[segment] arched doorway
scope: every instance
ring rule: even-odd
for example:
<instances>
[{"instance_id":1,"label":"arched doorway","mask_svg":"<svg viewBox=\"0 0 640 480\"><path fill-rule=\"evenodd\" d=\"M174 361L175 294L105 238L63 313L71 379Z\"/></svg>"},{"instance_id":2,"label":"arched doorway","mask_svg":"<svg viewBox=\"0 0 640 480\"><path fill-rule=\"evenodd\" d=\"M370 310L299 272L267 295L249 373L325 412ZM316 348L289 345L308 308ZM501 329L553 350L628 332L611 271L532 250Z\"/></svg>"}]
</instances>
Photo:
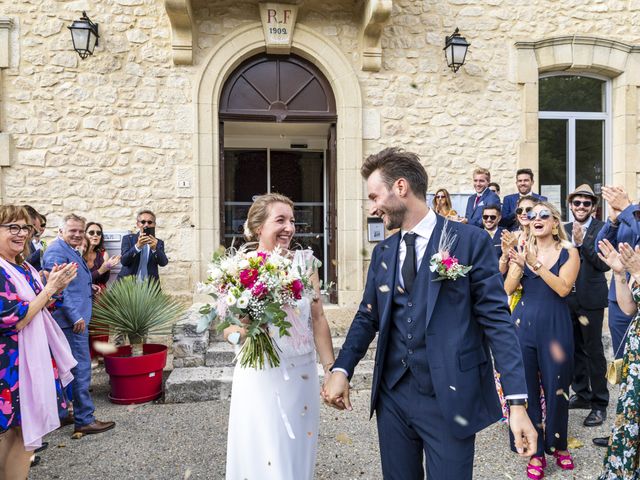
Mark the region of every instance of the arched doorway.
<instances>
[{"instance_id":1,"label":"arched doorway","mask_svg":"<svg viewBox=\"0 0 640 480\"><path fill-rule=\"evenodd\" d=\"M336 284L336 161L335 138L337 116L334 96L329 82L315 65L296 55L278 56L259 54L244 61L229 75L221 91L218 115L220 147L220 207L221 243L227 246L241 242L243 223L254 196L267 192L284 193L295 202L296 232L296 243L305 248L311 248L323 264L320 274L325 284ZM336 301L336 288L332 288L332 300Z\"/></svg>"}]
</instances>

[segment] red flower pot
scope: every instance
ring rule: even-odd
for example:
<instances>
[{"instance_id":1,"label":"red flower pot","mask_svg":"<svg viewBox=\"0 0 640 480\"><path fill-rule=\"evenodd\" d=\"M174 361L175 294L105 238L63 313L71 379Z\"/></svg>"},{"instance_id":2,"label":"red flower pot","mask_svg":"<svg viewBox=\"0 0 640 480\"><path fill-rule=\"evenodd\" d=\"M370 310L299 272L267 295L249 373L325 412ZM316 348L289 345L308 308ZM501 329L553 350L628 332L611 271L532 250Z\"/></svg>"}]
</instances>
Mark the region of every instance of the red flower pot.
<instances>
[{"instance_id":1,"label":"red flower pot","mask_svg":"<svg viewBox=\"0 0 640 480\"><path fill-rule=\"evenodd\" d=\"M143 344L143 356L131 357L131 346L129 345L119 347L116 353L104 355L105 370L110 376L111 391L109 395L110 401L117 404L136 404L148 402L159 398L162 393L162 373L167 357L167 346L158 344Z\"/></svg>"}]
</instances>

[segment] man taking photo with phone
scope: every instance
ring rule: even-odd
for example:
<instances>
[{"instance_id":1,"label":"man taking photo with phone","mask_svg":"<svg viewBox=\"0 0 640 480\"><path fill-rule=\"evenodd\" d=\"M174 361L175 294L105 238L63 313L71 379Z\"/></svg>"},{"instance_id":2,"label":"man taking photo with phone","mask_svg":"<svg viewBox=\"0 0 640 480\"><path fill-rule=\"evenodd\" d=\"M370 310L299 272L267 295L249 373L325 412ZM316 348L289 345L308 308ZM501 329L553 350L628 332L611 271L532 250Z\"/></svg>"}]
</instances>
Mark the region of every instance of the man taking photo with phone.
<instances>
[{"instance_id":1,"label":"man taking photo with phone","mask_svg":"<svg viewBox=\"0 0 640 480\"><path fill-rule=\"evenodd\" d=\"M164 242L156 238L155 234L156 218L155 214L151 211L145 209L140 211L137 216L137 227L139 232L134 234L130 234L123 237L121 248L121 260L122 268L118 275L118 279L128 276L135 276L142 281L149 276L159 282L159 274L158 267L165 267L169 262L164 250Z\"/></svg>"}]
</instances>

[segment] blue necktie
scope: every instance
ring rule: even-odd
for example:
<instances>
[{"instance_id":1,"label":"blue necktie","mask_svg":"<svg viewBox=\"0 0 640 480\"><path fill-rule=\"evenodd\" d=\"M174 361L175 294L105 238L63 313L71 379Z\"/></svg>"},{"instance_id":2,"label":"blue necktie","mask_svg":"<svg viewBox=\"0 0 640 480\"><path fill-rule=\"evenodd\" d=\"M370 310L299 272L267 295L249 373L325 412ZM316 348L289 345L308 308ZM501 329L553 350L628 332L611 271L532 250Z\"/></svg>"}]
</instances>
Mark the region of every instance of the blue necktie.
<instances>
[{"instance_id":1,"label":"blue necktie","mask_svg":"<svg viewBox=\"0 0 640 480\"><path fill-rule=\"evenodd\" d=\"M150 247L149 245L144 245L141 251L141 255L140 262L138 270L137 277L141 282L148 276L148 271L147 266L149 257Z\"/></svg>"}]
</instances>

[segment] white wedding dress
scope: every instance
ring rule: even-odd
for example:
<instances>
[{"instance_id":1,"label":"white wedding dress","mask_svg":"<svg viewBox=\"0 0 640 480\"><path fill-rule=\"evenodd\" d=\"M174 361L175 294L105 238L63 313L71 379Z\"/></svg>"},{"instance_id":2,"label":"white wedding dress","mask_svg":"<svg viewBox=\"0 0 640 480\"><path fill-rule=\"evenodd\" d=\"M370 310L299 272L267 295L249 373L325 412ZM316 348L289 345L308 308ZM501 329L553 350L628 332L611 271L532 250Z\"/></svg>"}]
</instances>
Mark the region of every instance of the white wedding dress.
<instances>
[{"instance_id":1,"label":"white wedding dress","mask_svg":"<svg viewBox=\"0 0 640 480\"><path fill-rule=\"evenodd\" d=\"M287 320L293 325L289 330L290 336L280 337L277 330L271 332L279 349L280 367L260 369L242 368L238 362L234 370L228 432L226 475L227 480L312 480L314 473L318 435L320 402L316 355L311 322L310 299L303 297L295 307L287 308ZM293 262L304 269L312 263L312 253L309 249L295 252Z\"/></svg>"}]
</instances>

